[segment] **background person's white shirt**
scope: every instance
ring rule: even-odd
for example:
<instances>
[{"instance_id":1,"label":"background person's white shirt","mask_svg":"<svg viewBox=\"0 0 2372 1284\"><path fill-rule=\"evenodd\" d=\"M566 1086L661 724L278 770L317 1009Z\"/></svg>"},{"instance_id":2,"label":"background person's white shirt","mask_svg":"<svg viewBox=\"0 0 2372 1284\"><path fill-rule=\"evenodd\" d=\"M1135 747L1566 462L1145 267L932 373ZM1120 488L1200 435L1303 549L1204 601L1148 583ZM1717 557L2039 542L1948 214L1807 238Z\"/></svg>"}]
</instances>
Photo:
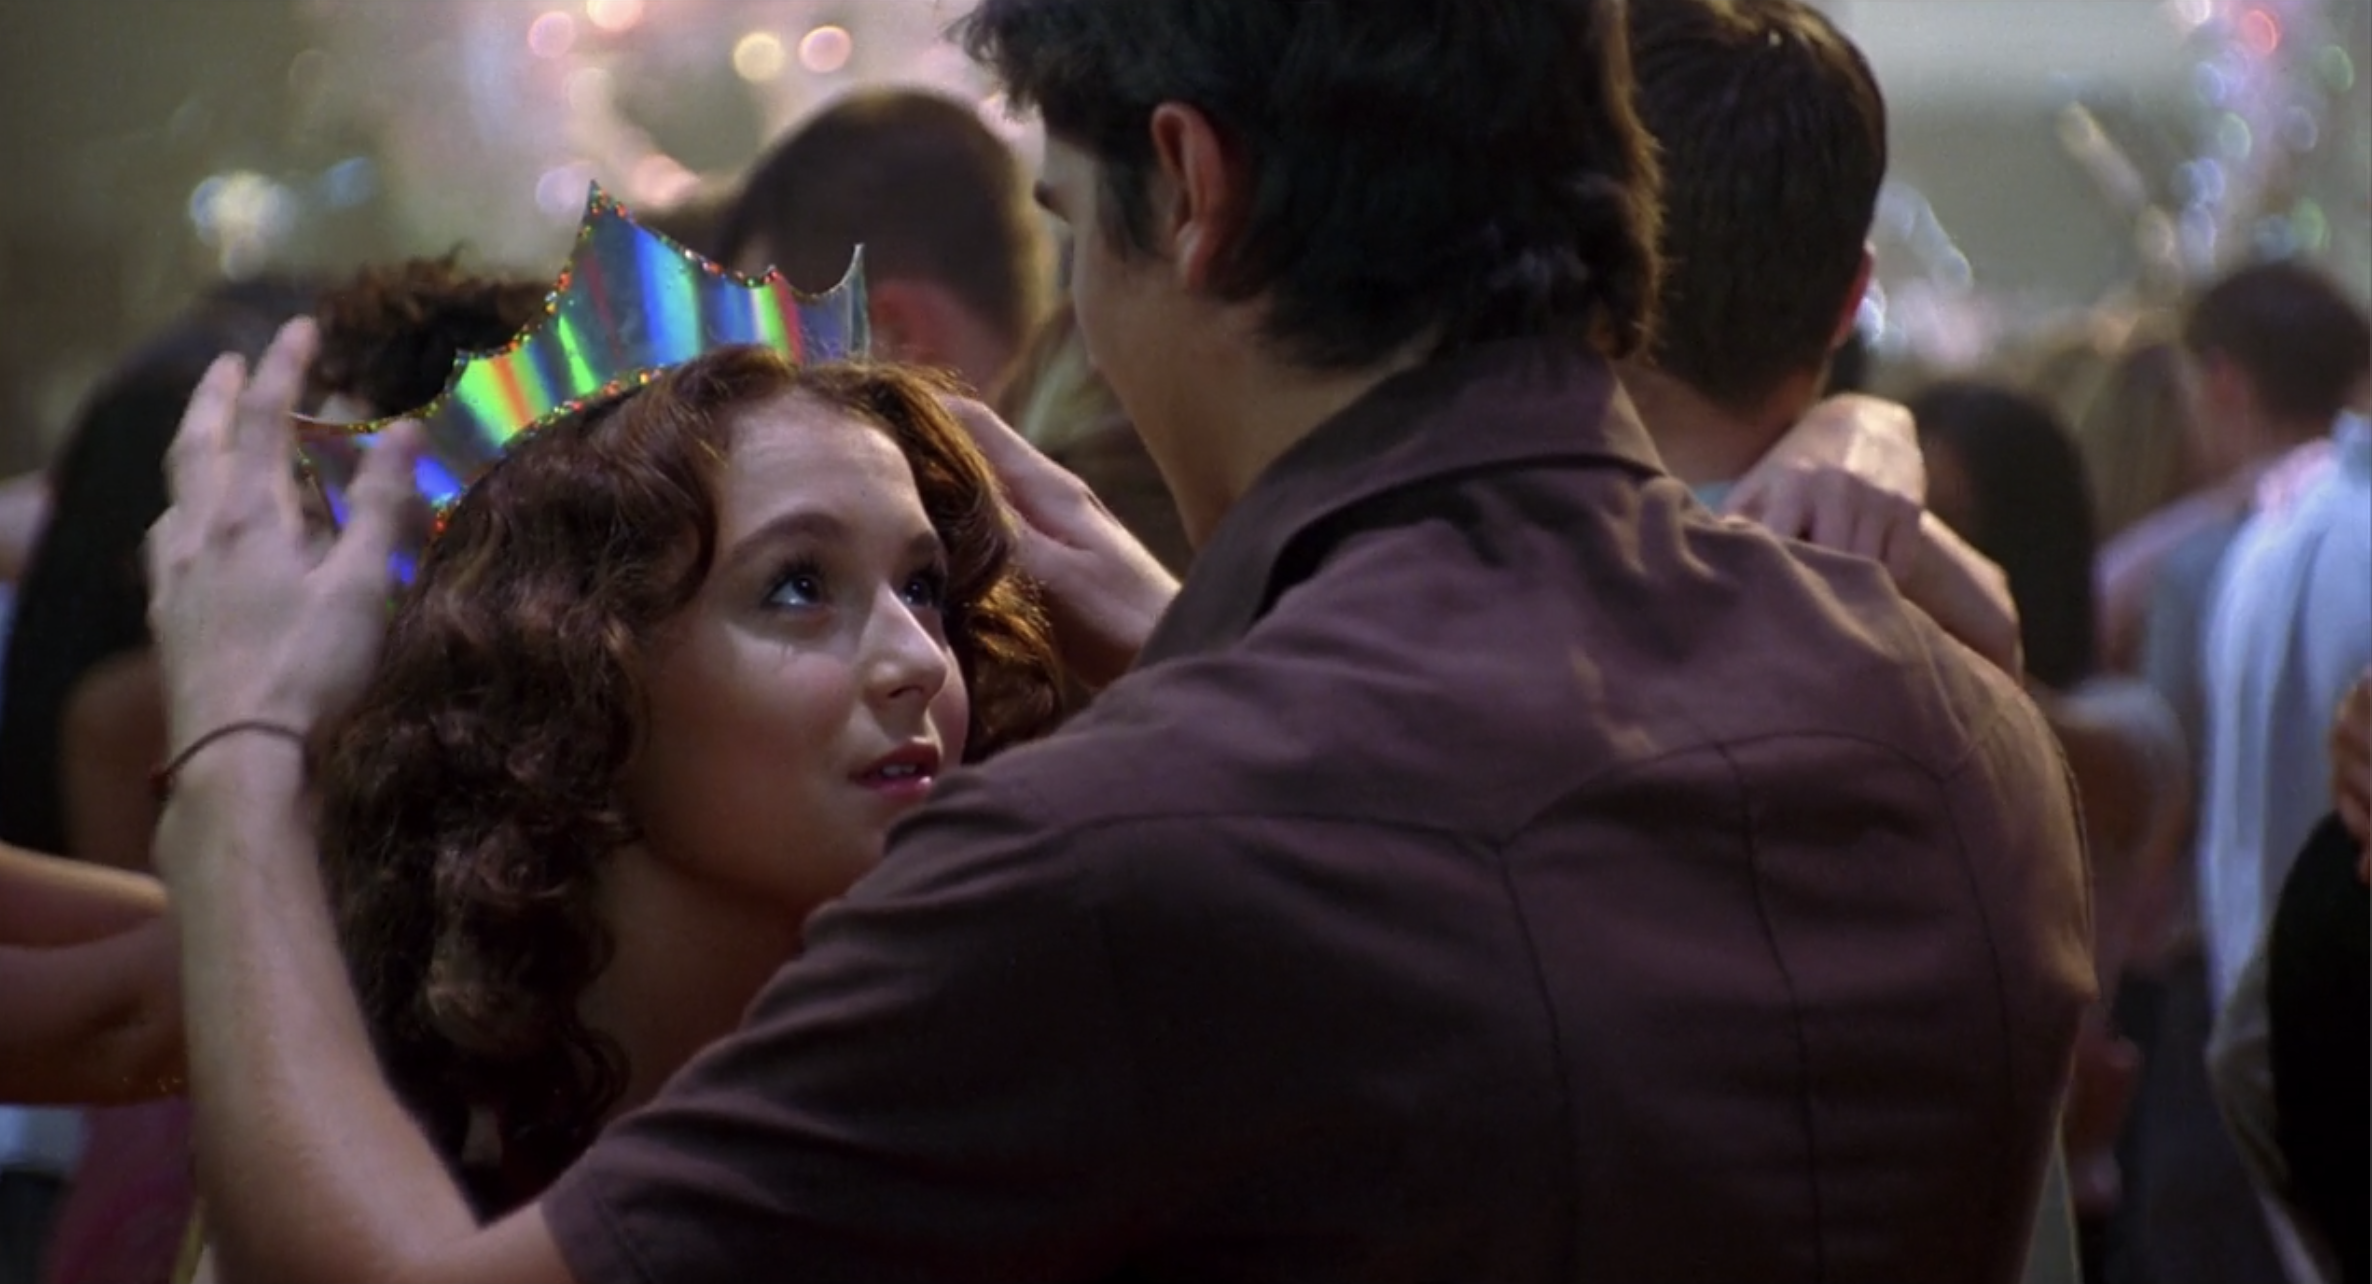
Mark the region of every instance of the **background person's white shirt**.
<instances>
[{"instance_id":1,"label":"background person's white shirt","mask_svg":"<svg viewBox=\"0 0 2372 1284\"><path fill-rule=\"evenodd\" d=\"M2372 660L2372 426L2357 415L2340 418L2327 449L2269 473L2257 513L2240 533L2223 563L2208 620L2204 664L2207 748L2197 851L2202 918L2215 1005L2229 997L2277 899L2284 876L2317 821L2332 809L2327 734L2341 696Z\"/></svg>"}]
</instances>

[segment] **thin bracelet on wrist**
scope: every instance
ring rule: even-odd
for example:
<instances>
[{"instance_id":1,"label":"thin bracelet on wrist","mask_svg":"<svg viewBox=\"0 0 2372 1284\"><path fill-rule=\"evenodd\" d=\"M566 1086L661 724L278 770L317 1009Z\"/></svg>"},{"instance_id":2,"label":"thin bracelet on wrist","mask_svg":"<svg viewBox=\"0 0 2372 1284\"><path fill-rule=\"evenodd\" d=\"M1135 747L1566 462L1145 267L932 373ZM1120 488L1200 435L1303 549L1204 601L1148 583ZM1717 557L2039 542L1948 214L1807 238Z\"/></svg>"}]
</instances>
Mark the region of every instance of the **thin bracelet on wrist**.
<instances>
[{"instance_id":1,"label":"thin bracelet on wrist","mask_svg":"<svg viewBox=\"0 0 2372 1284\"><path fill-rule=\"evenodd\" d=\"M288 725L261 719L247 719L224 724L201 735L150 774L151 791L159 802L169 800L179 774L199 752L222 740L241 733L256 733L287 740L296 745L302 754L308 747L308 737L301 731Z\"/></svg>"}]
</instances>

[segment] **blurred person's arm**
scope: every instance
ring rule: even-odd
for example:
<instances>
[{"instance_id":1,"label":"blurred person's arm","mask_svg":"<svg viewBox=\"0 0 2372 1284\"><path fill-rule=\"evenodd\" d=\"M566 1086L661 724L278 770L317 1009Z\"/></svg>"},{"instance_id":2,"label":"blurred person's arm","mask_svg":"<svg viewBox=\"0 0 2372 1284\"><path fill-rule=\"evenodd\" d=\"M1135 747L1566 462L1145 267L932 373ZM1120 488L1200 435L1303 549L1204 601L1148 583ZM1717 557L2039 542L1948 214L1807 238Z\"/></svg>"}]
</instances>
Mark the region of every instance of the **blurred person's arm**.
<instances>
[{"instance_id":1,"label":"blurred person's arm","mask_svg":"<svg viewBox=\"0 0 2372 1284\"><path fill-rule=\"evenodd\" d=\"M182 1080L180 1011L175 940L162 887L155 880L0 847L0 1100L28 1103L111 1103L146 1099L176 1090Z\"/></svg>"},{"instance_id":2,"label":"blurred person's arm","mask_svg":"<svg viewBox=\"0 0 2372 1284\"><path fill-rule=\"evenodd\" d=\"M75 685L61 717L59 779L67 847L79 859L124 870L147 872L152 866L150 848L159 810L150 776L166 752L161 680L153 653L145 648L111 658L90 670Z\"/></svg>"},{"instance_id":3,"label":"blurred person's arm","mask_svg":"<svg viewBox=\"0 0 2372 1284\"><path fill-rule=\"evenodd\" d=\"M1926 476L1915 424L1904 406L1877 398L1849 393L1818 403L1741 479L1724 504L1724 512L1757 521L1781 535L1868 558L1885 565L1901 593L1943 629L2015 679L2024 677L2019 619L2005 574L1925 508Z\"/></svg>"},{"instance_id":4,"label":"blurred person's arm","mask_svg":"<svg viewBox=\"0 0 2372 1284\"><path fill-rule=\"evenodd\" d=\"M137 928L161 918L167 906L163 886L154 878L32 852L0 844L0 948L41 949L85 944Z\"/></svg>"},{"instance_id":5,"label":"blurred person's arm","mask_svg":"<svg viewBox=\"0 0 2372 1284\"><path fill-rule=\"evenodd\" d=\"M1939 626L2014 679L2024 680L2021 626L2006 574L1932 514L1923 514L1918 533L1918 551L1910 577L1896 581L1905 598L1929 615Z\"/></svg>"}]
</instances>

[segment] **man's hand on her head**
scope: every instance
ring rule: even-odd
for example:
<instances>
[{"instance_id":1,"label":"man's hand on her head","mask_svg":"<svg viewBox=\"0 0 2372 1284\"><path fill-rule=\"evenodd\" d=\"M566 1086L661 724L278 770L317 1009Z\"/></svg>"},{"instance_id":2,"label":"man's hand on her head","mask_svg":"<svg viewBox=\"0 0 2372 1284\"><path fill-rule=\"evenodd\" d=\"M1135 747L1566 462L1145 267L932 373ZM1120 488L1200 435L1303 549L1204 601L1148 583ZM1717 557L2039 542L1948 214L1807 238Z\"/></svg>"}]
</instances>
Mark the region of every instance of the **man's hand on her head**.
<instances>
[{"instance_id":1,"label":"man's hand on her head","mask_svg":"<svg viewBox=\"0 0 2372 1284\"><path fill-rule=\"evenodd\" d=\"M986 406L965 398L948 398L945 405L968 432L997 475L1022 529L1018 566L1042 587L1062 658L1079 680L1094 689L1107 685L1127 670L1177 591L1178 582L1101 503L1081 480L1042 454Z\"/></svg>"},{"instance_id":2,"label":"man's hand on her head","mask_svg":"<svg viewBox=\"0 0 2372 1284\"><path fill-rule=\"evenodd\" d=\"M1926 471L1909 410L1894 402L1856 394L1828 398L1809 411L1734 488L1724 511L1756 521L1777 533L1882 562L1899 585L1907 582L1917 570L1921 546L1920 525L1926 498Z\"/></svg>"}]
</instances>

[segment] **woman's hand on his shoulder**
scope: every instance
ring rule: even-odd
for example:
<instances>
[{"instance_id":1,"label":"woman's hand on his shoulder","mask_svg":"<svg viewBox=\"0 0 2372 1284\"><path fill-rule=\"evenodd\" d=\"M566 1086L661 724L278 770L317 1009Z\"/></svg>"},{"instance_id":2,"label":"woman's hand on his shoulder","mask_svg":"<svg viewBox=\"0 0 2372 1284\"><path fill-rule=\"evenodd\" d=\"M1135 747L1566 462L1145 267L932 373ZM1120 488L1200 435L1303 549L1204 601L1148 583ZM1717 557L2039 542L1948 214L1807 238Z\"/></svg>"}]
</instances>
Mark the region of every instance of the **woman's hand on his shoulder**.
<instances>
[{"instance_id":1,"label":"woman's hand on his shoulder","mask_svg":"<svg viewBox=\"0 0 2372 1284\"><path fill-rule=\"evenodd\" d=\"M1758 522L1779 534L1883 563L1899 585L1910 581L1919 562L1927 479L1924 458L1909 410L1895 402L1849 393L1820 401L1738 482L1723 510Z\"/></svg>"},{"instance_id":2,"label":"woman's hand on his shoulder","mask_svg":"<svg viewBox=\"0 0 2372 1284\"><path fill-rule=\"evenodd\" d=\"M218 358L193 396L166 461L172 504L149 533L150 619L165 680L171 746L178 750L211 731L246 720L268 722L306 734L350 701L368 678L383 639L392 584L388 564L417 453L417 428L401 425L370 452L350 492L350 520L325 556L307 532L294 476L294 441L290 417L317 342L312 322L300 319L283 328L250 377L237 356Z\"/></svg>"}]
</instances>

